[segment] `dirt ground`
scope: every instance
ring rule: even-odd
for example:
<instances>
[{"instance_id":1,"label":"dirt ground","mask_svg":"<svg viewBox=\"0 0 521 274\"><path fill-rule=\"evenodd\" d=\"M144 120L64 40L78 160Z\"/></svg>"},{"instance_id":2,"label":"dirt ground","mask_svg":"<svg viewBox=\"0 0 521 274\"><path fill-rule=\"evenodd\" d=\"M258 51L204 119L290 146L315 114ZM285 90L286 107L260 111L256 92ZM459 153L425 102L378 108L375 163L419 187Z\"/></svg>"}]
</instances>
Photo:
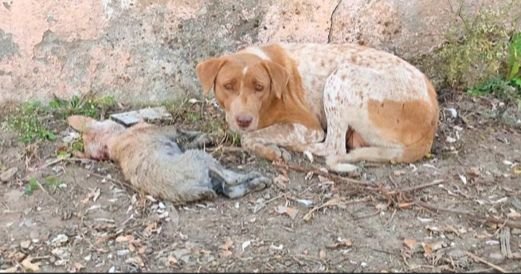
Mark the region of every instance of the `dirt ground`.
<instances>
[{"instance_id":1,"label":"dirt ground","mask_svg":"<svg viewBox=\"0 0 521 274\"><path fill-rule=\"evenodd\" d=\"M176 207L128 189L116 165L108 162L56 158L57 152L71 132L63 123L58 127L61 133L56 142L42 142L28 146L18 142L16 133L3 126L0 132L0 174L13 167L19 170L7 181L0 184L0 269L16 270L113 272L174 271L333 272L404 272L519 271L521 267L521 148L520 112L509 109L501 119L502 104L494 99L447 95L440 96L442 107L439 129L431 157L414 164L376 165L365 164L356 180L366 182L364 186L329 176L318 176L316 171L322 164L319 158L311 165L304 155L294 154L289 164L299 166L306 171L279 168L239 150L222 147L209 150L227 166L239 169L257 169L275 179L271 187L236 200L220 199ZM25 193L29 178L36 178L40 184L32 194ZM435 181L440 183L413 190L407 189ZM54 184L44 183L49 176L55 177ZM431 206L445 209L439 211L424 208Z\"/></svg>"}]
</instances>

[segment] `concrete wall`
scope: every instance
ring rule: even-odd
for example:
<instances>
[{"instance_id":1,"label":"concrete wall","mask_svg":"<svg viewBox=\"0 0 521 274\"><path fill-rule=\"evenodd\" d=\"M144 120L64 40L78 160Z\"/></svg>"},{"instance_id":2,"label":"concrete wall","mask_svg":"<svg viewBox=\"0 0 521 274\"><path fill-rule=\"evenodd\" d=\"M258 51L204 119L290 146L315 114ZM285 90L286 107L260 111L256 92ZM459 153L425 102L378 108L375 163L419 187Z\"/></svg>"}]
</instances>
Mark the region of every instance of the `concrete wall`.
<instances>
[{"instance_id":1,"label":"concrete wall","mask_svg":"<svg viewBox=\"0 0 521 274\"><path fill-rule=\"evenodd\" d=\"M195 78L194 67L199 60L250 44L274 41L353 42L388 50L408 59L430 51L443 42L443 34L449 26L460 24L454 12L462 1L454 0L269 0L264 1L246 0L241 1L161 0L0 0L0 103L32 99L47 100L53 95L65 98L93 91L100 95L112 94L122 102L155 102L174 99L187 94L199 94L200 90ZM506 0L464 0L464 12L471 12L479 6L498 7L510 1ZM519 9L511 11L519 14Z\"/></svg>"}]
</instances>

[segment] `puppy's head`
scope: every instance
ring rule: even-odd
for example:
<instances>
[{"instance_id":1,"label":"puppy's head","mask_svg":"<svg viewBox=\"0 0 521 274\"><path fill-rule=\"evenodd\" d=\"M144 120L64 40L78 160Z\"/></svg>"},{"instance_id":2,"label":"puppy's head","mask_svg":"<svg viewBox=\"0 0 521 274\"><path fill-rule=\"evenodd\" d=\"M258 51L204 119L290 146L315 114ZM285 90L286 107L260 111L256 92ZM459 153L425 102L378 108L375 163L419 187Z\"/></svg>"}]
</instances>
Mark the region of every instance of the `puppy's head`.
<instances>
[{"instance_id":1,"label":"puppy's head","mask_svg":"<svg viewBox=\"0 0 521 274\"><path fill-rule=\"evenodd\" d=\"M280 100L284 89L286 88L289 78L287 71L281 66L271 61L263 59L254 54L244 53L240 53L207 59L199 63L196 68L196 72L204 93L207 94L210 90L214 90L215 96L221 107L225 110L226 116L226 120L232 130L242 132L255 130L267 125L260 124L263 115L270 115L267 113L268 106L276 100Z\"/></svg>"},{"instance_id":2,"label":"puppy's head","mask_svg":"<svg viewBox=\"0 0 521 274\"><path fill-rule=\"evenodd\" d=\"M84 156L92 159L101 160L106 160L110 159L109 149L110 147L110 143L114 137L125 131L125 127L111 120L98 121L89 117L77 115L72 116L68 117L68 124L74 129L82 133L82 137L84 145Z\"/></svg>"}]
</instances>

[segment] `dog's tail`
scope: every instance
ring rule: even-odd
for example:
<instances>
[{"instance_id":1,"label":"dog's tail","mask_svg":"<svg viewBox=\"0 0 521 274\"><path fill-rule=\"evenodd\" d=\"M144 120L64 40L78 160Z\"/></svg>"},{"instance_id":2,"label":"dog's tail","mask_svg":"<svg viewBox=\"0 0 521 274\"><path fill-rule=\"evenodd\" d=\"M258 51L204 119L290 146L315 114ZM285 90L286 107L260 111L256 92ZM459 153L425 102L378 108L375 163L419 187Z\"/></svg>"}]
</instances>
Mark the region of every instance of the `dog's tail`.
<instances>
[{"instance_id":1,"label":"dog's tail","mask_svg":"<svg viewBox=\"0 0 521 274\"><path fill-rule=\"evenodd\" d=\"M73 116L69 116L67 120L70 127L80 132L84 132L88 126L89 127L92 123L96 122L96 120L92 118L87 116L77 115L71 115Z\"/></svg>"}]
</instances>

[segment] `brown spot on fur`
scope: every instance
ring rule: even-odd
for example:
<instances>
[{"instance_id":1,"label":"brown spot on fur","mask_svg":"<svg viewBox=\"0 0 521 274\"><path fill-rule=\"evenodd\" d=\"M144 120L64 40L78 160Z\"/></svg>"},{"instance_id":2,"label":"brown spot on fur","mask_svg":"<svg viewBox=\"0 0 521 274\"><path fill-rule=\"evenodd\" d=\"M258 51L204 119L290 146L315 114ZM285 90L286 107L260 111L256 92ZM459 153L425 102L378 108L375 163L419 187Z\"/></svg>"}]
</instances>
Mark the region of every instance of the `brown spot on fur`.
<instances>
[{"instance_id":1,"label":"brown spot on fur","mask_svg":"<svg viewBox=\"0 0 521 274\"><path fill-rule=\"evenodd\" d=\"M405 102L387 100L380 102L373 100L368 100L368 106L369 118L376 128L380 130L382 137L390 141L404 145L405 149L403 154L399 161L406 162L412 162L421 159L424 155L430 151L437 128L439 111L436 92L428 79L426 79L428 86L429 97L430 101L416 100Z\"/></svg>"}]
</instances>

